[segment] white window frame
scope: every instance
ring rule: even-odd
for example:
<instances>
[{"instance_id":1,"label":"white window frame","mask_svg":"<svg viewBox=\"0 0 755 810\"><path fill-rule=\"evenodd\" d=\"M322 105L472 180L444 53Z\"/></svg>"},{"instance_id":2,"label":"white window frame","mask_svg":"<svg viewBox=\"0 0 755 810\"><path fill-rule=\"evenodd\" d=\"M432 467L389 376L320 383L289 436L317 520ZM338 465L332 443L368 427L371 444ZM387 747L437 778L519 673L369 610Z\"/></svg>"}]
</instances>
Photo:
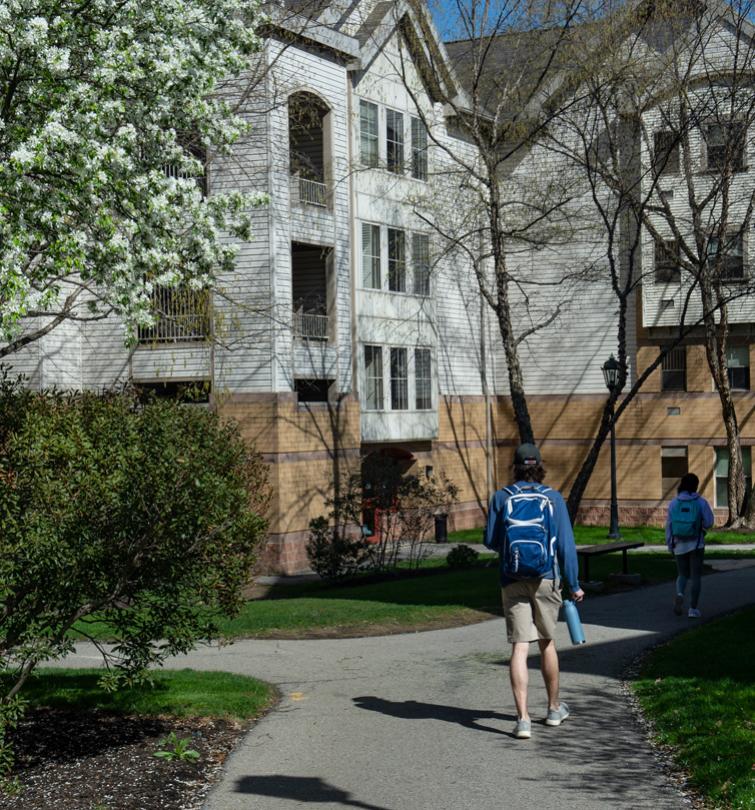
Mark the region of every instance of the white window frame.
<instances>
[{"instance_id":1,"label":"white window frame","mask_svg":"<svg viewBox=\"0 0 755 810\"><path fill-rule=\"evenodd\" d=\"M375 344L363 344L363 362L365 385L365 394L363 404L365 411L385 411L385 396L383 354L383 347ZM368 356L372 358L372 363L368 363ZM377 359L377 365L373 362Z\"/></svg>"},{"instance_id":2,"label":"white window frame","mask_svg":"<svg viewBox=\"0 0 755 810\"><path fill-rule=\"evenodd\" d=\"M430 297L431 293L431 273L430 250L430 237L428 233L413 232L411 242L412 289L414 295L422 297ZM419 259L418 261L419 251L418 244L421 239L426 245L426 254L422 258L426 260L422 265L420 271Z\"/></svg>"},{"instance_id":3,"label":"white window frame","mask_svg":"<svg viewBox=\"0 0 755 810\"><path fill-rule=\"evenodd\" d=\"M382 289L382 280L383 276L382 269L382 229L379 224L361 221L360 226L361 248L360 252L362 275L362 286L366 289ZM370 239L373 252L368 254L365 250L365 233L368 228L371 234ZM377 254L373 251L377 248ZM368 257L370 266L368 268Z\"/></svg>"},{"instance_id":4,"label":"white window frame","mask_svg":"<svg viewBox=\"0 0 755 810\"><path fill-rule=\"evenodd\" d=\"M408 288L407 277L407 239L405 230L388 226L386 230L387 248L387 278L389 291L399 293L406 293Z\"/></svg>"},{"instance_id":5,"label":"white window frame","mask_svg":"<svg viewBox=\"0 0 755 810\"><path fill-rule=\"evenodd\" d=\"M409 382L410 378L409 369L409 356L408 347L401 347L393 346L389 348L390 366L389 370L390 384L390 409L393 411L409 411ZM394 357L403 357L403 368L404 376L394 376L394 371L397 365L394 361Z\"/></svg>"},{"instance_id":6,"label":"white window frame","mask_svg":"<svg viewBox=\"0 0 755 810\"><path fill-rule=\"evenodd\" d=\"M411 156L411 176L415 179L422 181L427 181L429 172L428 151L428 133L427 128L423 120L416 116L410 116Z\"/></svg>"},{"instance_id":7,"label":"white window frame","mask_svg":"<svg viewBox=\"0 0 755 810\"><path fill-rule=\"evenodd\" d=\"M389 172L400 175L405 173L406 167L406 114L402 112L386 106L384 126L385 140L386 168ZM388 138L389 122L394 116L398 119L392 129L400 138L401 140ZM394 144L399 158L395 162L391 162L389 144Z\"/></svg>"},{"instance_id":8,"label":"white window frame","mask_svg":"<svg viewBox=\"0 0 755 810\"><path fill-rule=\"evenodd\" d=\"M375 103L364 99L360 99L359 108L359 148L360 162L365 166L372 168L377 167L380 161L380 107ZM363 113L366 110L374 111L375 132L365 131L365 123L366 119ZM370 144L369 148L365 148L366 144Z\"/></svg>"},{"instance_id":9,"label":"white window frame","mask_svg":"<svg viewBox=\"0 0 755 810\"><path fill-rule=\"evenodd\" d=\"M428 411L433 410L433 381L432 358L432 350L428 347L415 347L414 352L414 398L415 410L420 411ZM426 371L428 374L420 376L420 371ZM423 358L421 363L419 357Z\"/></svg>"}]
</instances>

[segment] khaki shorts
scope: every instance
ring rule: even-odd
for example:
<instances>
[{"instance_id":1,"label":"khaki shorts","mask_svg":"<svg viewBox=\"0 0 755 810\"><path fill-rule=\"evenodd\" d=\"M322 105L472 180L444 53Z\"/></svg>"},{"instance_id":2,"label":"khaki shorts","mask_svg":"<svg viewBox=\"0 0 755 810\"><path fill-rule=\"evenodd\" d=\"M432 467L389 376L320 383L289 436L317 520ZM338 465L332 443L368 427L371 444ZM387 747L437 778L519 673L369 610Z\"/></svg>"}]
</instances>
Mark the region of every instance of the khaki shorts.
<instances>
[{"instance_id":1,"label":"khaki shorts","mask_svg":"<svg viewBox=\"0 0 755 810\"><path fill-rule=\"evenodd\" d=\"M512 643L536 641L540 639L549 640L554 637L559 612L562 602L560 584L548 579L540 580L525 580L512 583L502 587L502 599L506 621L508 641Z\"/></svg>"}]
</instances>

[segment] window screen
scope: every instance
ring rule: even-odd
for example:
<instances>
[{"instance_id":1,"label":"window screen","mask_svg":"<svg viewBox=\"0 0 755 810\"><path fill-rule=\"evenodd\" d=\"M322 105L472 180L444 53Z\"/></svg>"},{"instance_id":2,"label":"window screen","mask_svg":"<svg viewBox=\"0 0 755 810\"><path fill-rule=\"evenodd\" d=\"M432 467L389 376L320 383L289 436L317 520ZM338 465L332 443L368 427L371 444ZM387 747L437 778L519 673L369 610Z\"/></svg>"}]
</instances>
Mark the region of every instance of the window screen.
<instances>
[{"instance_id":1,"label":"window screen","mask_svg":"<svg viewBox=\"0 0 755 810\"><path fill-rule=\"evenodd\" d=\"M374 167L378 165L379 155L379 139L378 116L378 106L375 104L362 100L360 102L360 152L361 162L367 166Z\"/></svg>"},{"instance_id":2,"label":"window screen","mask_svg":"<svg viewBox=\"0 0 755 810\"><path fill-rule=\"evenodd\" d=\"M428 410L432 409L432 386L431 353L430 349L424 348L417 348L415 351L415 378L416 410Z\"/></svg>"},{"instance_id":3,"label":"window screen","mask_svg":"<svg viewBox=\"0 0 755 810\"><path fill-rule=\"evenodd\" d=\"M380 226L362 222L362 263L363 283L364 287L377 289L381 289L381 277Z\"/></svg>"},{"instance_id":4,"label":"window screen","mask_svg":"<svg viewBox=\"0 0 755 810\"><path fill-rule=\"evenodd\" d=\"M671 498L676 494L680 480L688 471L688 458L687 447L676 446L678 447L661 447L661 467L662 489L661 498Z\"/></svg>"},{"instance_id":5,"label":"window screen","mask_svg":"<svg viewBox=\"0 0 755 810\"><path fill-rule=\"evenodd\" d=\"M383 378L382 347L369 345L364 345L365 369L365 399L364 406L366 410L382 410L384 406L383 399Z\"/></svg>"},{"instance_id":6,"label":"window screen","mask_svg":"<svg viewBox=\"0 0 755 810\"><path fill-rule=\"evenodd\" d=\"M412 177L422 180L427 180L428 174L428 159L427 155L428 137L427 130L423 122L418 118L412 116L411 121L412 155Z\"/></svg>"},{"instance_id":7,"label":"window screen","mask_svg":"<svg viewBox=\"0 0 755 810\"><path fill-rule=\"evenodd\" d=\"M388 283L390 291L401 292L406 292L406 253L405 234L403 230L393 229L389 228L387 233L388 237Z\"/></svg>"},{"instance_id":8,"label":"window screen","mask_svg":"<svg viewBox=\"0 0 755 810\"><path fill-rule=\"evenodd\" d=\"M408 376L407 349L403 348L391 348L390 352L391 372L391 408L394 410L404 410L408 409Z\"/></svg>"},{"instance_id":9,"label":"window screen","mask_svg":"<svg viewBox=\"0 0 755 810\"><path fill-rule=\"evenodd\" d=\"M402 173L404 170L404 118L402 113L387 109L386 112L386 164L389 171L396 173Z\"/></svg>"}]
</instances>

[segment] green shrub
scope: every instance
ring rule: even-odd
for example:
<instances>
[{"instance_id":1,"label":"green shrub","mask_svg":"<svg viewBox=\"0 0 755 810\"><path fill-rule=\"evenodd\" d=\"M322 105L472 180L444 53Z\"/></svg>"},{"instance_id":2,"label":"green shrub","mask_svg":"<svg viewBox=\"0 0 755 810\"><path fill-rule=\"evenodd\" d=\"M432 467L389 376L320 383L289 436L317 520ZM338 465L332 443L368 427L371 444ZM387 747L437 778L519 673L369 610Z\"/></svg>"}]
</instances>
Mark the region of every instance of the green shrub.
<instances>
[{"instance_id":1,"label":"green shrub","mask_svg":"<svg viewBox=\"0 0 755 810\"><path fill-rule=\"evenodd\" d=\"M471 547L464 544L459 544L450 551L446 557L446 562L449 567L458 569L471 567L476 563L479 557L479 552Z\"/></svg>"},{"instance_id":2,"label":"green shrub","mask_svg":"<svg viewBox=\"0 0 755 810\"><path fill-rule=\"evenodd\" d=\"M223 424L213 411L160 400L142 406L128 393L93 394L29 393L5 378L0 381L0 639L0 671L10 686L0 698L0 745L19 705L19 693L26 678L40 660L63 657L72 650L71 628L94 619L108 623L115 641L106 680L111 687L141 678L147 666L191 649L198 640L214 636L218 617L235 612L265 529L264 511L268 496L266 469L258 455L249 452L232 424Z\"/></svg>"}]
</instances>

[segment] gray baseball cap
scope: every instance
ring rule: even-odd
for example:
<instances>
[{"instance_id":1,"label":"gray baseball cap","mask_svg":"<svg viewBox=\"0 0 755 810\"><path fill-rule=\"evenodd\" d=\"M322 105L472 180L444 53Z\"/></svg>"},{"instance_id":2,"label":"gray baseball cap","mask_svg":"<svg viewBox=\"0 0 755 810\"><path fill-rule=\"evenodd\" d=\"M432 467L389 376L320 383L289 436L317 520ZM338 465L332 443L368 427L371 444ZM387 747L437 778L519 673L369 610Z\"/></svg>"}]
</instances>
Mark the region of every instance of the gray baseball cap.
<instances>
[{"instance_id":1,"label":"gray baseball cap","mask_svg":"<svg viewBox=\"0 0 755 810\"><path fill-rule=\"evenodd\" d=\"M533 443L524 443L519 446L515 452L514 459L514 464L528 466L540 464L542 460L538 449Z\"/></svg>"}]
</instances>

